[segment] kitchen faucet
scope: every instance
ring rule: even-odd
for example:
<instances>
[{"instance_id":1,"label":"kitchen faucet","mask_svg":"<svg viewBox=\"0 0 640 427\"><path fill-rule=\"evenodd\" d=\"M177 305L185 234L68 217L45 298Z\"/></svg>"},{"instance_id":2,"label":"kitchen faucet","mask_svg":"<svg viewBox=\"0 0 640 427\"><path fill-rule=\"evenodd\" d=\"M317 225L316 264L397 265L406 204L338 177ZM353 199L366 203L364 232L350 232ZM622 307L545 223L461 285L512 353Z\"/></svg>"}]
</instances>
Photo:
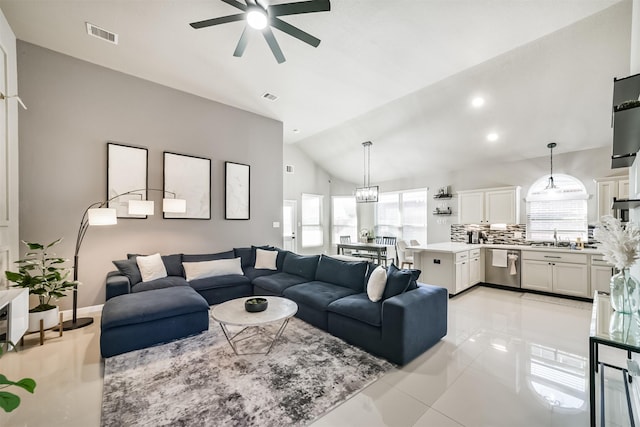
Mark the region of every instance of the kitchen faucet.
<instances>
[{"instance_id":1,"label":"kitchen faucet","mask_svg":"<svg viewBox=\"0 0 640 427\"><path fill-rule=\"evenodd\" d=\"M557 229L554 229L553 237L554 239L554 247L557 247L558 245L558 240Z\"/></svg>"}]
</instances>

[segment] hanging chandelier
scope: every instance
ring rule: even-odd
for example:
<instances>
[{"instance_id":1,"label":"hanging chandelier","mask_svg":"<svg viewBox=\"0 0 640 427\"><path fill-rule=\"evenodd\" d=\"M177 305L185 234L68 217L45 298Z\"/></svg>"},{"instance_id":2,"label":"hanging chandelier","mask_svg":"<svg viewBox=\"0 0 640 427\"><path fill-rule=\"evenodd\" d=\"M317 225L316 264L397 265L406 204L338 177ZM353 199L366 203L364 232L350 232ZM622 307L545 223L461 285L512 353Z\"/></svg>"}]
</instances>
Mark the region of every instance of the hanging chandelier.
<instances>
[{"instance_id":1,"label":"hanging chandelier","mask_svg":"<svg viewBox=\"0 0 640 427\"><path fill-rule=\"evenodd\" d=\"M364 150L364 180L363 187L356 188L355 194L356 202L361 203L378 202L378 194L379 186L370 186L370 150L372 143L370 140L362 143Z\"/></svg>"},{"instance_id":2,"label":"hanging chandelier","mask_svg":"<svg viewBox=\"0 0 640 427\"><path fill-rule=\"evenodd\" d=\"M557 144L553 142L548 144L547 143L547 148L551 149L550 150L550 176L548 180L548 183L545 189L546 190L556 190L559 188L555 185L553 177L553 150L557 145Z\"/></svg>"}]
</instances>

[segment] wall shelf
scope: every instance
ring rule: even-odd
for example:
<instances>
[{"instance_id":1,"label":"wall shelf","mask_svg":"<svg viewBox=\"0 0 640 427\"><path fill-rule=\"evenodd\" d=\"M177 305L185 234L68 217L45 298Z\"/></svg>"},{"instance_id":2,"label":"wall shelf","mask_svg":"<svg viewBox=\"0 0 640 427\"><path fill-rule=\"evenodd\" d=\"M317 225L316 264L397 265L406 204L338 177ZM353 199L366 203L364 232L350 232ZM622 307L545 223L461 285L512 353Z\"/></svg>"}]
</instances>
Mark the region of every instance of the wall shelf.
<instances>
[{"instance_id":1,"label":"wall shelf","mask_svg":"<svg viewBox=\"0 0 640 427\"><path fill-rule=\"evenodd\" d=\"M439 200L448 200L452 199L453 195L451 194L437 194L433 196L434 199Z\"/></svg>"},{"instance_id":2,"label":"wall shelf","mask_svg":"<svg viewBox=\"0 0 640 427\"><path fill-rule=\"evenodd\" d=\"M435 208L437 209L433 211L433 215L448 216L453 214L453 213L450 207L449 208L448 206L446 210L442 210L438 208Z\"/></svg>"}]
</instances>

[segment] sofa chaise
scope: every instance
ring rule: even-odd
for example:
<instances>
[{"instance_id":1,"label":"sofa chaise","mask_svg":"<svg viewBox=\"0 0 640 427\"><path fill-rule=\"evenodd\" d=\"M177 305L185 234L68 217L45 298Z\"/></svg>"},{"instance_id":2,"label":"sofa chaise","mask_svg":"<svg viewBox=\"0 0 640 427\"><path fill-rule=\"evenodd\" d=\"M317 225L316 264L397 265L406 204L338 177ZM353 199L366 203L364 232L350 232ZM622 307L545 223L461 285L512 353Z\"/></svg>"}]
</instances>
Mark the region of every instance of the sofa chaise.
<instances>
[{"instance_id":1,"label":"sofa chaise","mask_svg":"<svg viewBox=\"0 0 640 427\"><path fill-rule=\"evenodd\" d=\"M120 271L108 273L106 287L107 299L103 313L132 296L153 303L156 292L169 288L182 288L178 293L196 291L209 306L232 299L257 295L281 296L295 301L299 307L296 316L305 321L369 352L401 365L406 364L435 344L447 334L447 311L448 297L446 289L417 282L419 270L400 270L393 264L387 270L384 291L379 300L374 302L366 289L376 265L365 261L343 261L324 255L301 255L267 246L253 247L212 254L192 255L182 254L163 256L162 261L166 270L166 277L144 282L136 271L137 255L129 254L127 260L113 261ZM230 271L216 271L217 265L237 265ZM112 354L110 347L116 343L104 343L103 356ZM103 334L106 320L103 314ZM205 277L193 274L196 270ZM212 271L203 271L211 265ZM107 332L110 319L107 315ZM138 325L135 333L141 333ZM194 333L190 330L184 336Z\"/></svg>"}]
</instances>

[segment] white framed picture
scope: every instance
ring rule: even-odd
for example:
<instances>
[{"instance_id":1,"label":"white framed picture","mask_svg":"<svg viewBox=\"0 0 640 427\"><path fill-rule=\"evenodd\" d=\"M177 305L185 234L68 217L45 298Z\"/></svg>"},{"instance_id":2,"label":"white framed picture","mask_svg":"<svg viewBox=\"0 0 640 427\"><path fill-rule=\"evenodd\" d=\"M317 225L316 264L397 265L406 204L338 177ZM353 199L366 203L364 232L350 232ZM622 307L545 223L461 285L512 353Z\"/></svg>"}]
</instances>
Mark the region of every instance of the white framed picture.
<instances>
[{"instance_id":1,"label":"white framed picture","mask_svg":"<svg viewBox=\"0 0 640 427\"><path fill-rule=\"evenodd\" d=\"M148 176L148 150L145 148L137 147L111 142L107 142L107 200L109 200L108 207L116 209L117 217L122 218L147 218L147 215L130 215L128 212L128 204L129 200L147 200ZM126 192L132 192L131 194L115 197Z\"/></svg>"},{"instance_id":2,"label":"white framed picture","mask_svg":"<svg viewBox=\"0 0 640 427\"><path fill-rule=\"evenodd\" d=\"M225 219L230 220L250 220L250 166L245 164L236 163L227 161L225 164Z\"/></svg>"},{"instance_id":3,"label":"white framed picture","mask_svg":"<svg viewBox=\"0 0 640 427\"><path fill-rule=\"evenodd\" d=\"M211 159L169 152L164 152L164 192L175 193L175 198L186 200L186 213L170 213L166 212L163 214L165 219L211 219Z\"/></svg>"}]
</instances>

